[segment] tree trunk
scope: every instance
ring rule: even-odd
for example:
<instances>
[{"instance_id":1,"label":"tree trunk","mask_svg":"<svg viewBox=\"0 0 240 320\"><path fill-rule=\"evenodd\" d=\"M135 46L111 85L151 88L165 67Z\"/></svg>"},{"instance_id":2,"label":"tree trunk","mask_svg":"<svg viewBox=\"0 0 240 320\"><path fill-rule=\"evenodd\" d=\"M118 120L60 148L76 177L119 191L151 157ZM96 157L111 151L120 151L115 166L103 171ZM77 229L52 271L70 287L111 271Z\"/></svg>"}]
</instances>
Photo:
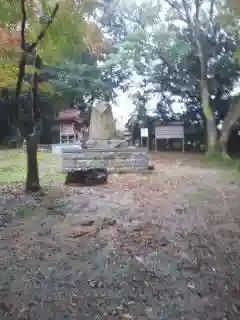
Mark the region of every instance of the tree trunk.
<instances>
[{"instance_id":1,"label":"tree trunk","mask_svg":"<svg viewBox=\"0 0 240 320\"><path fill-rule=\"evenodd\" d=\"M37 152L37 142L33 139L29 138L26 143L27 161L27 171L26 190L28 192L36 192L40 190L39 175L38 169Z\"/></svg>"},{"instance_id":2,"label":"tree trunk","mask_svg":"<svg viewBox=\"0 0 240 320\"><path fill-rule=\"evenodd\" d=\"M234 126L238 121L240 118L240 104L236 103L231 106L224 120L222 127L221 134L219 142L220 142L220 147L223 154L228 157L227 150L227 145L229 137L232 131Z\"/></svg>"},{"instance_id":3,"label":"tree trunk","mask_svg":"<svg viewBox=\"0 0 240 320\"><path fill-rule=\"evenodd\" d=\"M37 153L38 135L41 132L37 130L41 122L40 115L40 110L38 110L37 100L38 84L38 78L36 70L34 72L33 95L32 118L33 131L32 135L28 136L26 141L27 163L27 170L26 191L35 192L40 190L39 177L38 170ZM56 4L47 22L40 31L37 36L35 41L31 43L27 43L25 35L26 35L27 13L27 4L26 0L21 0L21 11L22 15L21 24L21 49L22 53L20 58L19 71L16 88L16 120L19 121L19 112L18 107L23 81L25 74L25 70L27 62L27 58L28 54L32 55L36 50L39 43L44 37L48 29L53 22L55 18L59 8L59 4ZM35 67L40 69L41 65L41 60L38 55L35 61Z\"/></svg>"},{"instance_id":4,"label":"tree trunk","mask_svg":"<svg viewBox=\"0 0 240 320\"><path fill-rule=\"evenodd\" d=\"M224 157L228 157L228 153L227 146L229 136L228 132L222 132L220 139L220 149L221 151L224 156Z\"/></svg>"},{"instance_id":5,"label":"tree trunk","mask_svg":"<svg viewBox=\"0 0 240 320\"><path fill-rule=\"evenodd\" d=\"M201 81L201 86L202 106L204 115L206 119L207 139L207 152L209 153L213 153L217 151L217 130L215 117L211 108L210 104L209 93L207 85L207 81L203 78Z\"/></svg>"},{"instance_id":6,"label":"tree trunk","mask_svg":"<svg viewBox=\"0 0 240 320\"><path fill-rule=\"evenodd\" d=\"M206 120L207 132L207 152L209 153L213 153L217 151L218 150L217 135L217 130L216 126L215 119L208 119Z\"/></svg>"},{"instance_id":7,"label":"tree trunk","mask_svg":"<svg viewBox=\"0 0 240 320\"><path fill-rule=\"evenodd\" d=\"M217 138L217 130L215 116L213 112L210 104L208 84L207 75L207 63L208 55L204 50L204 46L201 41L202 37L201 23L199 19L200 19L200 8L202 5L202 1L197 0L191 2L195 3L195 15L189 7L189 1L185 0L180 1L185 12L186 17L183 18L184 22L186 22L192 33L195 43L197 47L199 60L200 64L200 79L201 101L204 115L206 119L207 139L207 152L210 153L217 151L218 147ZM180 20L182 17L182 10L177 6L175 1L173 2L172 8L176 10L180 15ZM212 14L214 7L214 2L212 2L210 6L210 16L208 20L212 20ZM209 27L210 26L212 21L210 21Z\"/></svg>"}]
</instances>

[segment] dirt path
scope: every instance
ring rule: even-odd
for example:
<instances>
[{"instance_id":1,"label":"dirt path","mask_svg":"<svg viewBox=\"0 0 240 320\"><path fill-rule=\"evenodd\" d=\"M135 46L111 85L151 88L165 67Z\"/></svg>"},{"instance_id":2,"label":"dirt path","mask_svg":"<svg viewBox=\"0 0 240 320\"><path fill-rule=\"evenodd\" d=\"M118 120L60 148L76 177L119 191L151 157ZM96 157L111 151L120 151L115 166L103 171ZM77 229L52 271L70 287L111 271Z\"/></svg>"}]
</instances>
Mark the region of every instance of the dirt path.
<instances>
[{"instance_id":1,"label":"dirt path","mask_svg":"<svg viewBox=\"0 0 240 320\"><path fill-rule=\"evenodd\" d=\"M47 196L28 197L17 191L1 197L0 244L0 319L30 319L34 320L57 319L107 319L131 319L142 320L182 319L191 320L204 319L219 320L240 319L240 187L224 178L220 172L213 170L187 166L183 163L160 161L156 161L156 172L150 176L138 176L130 175L112 176L109 184L103 187L89 188L63 188L51 187Z\"/></svg>"}]
</instances>

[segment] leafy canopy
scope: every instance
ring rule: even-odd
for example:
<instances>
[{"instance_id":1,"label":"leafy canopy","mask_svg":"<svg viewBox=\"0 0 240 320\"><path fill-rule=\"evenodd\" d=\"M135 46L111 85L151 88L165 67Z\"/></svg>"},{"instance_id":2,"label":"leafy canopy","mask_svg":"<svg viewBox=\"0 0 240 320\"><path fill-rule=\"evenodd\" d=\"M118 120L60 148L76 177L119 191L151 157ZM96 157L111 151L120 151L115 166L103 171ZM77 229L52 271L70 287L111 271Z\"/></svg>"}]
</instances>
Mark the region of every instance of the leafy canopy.
<instances>
[{"instance_id":1,"label":"leafy canopy","mask_svg":"<svg viewBox=\"0 0 240 320\"><path fill-rule=\"evenodd\" d=\"M54 66L59 64L67 58L74 59L82 52L91 50L96 55L100 53L103 48L103 40L100 30L95 23L90 22L90 17L95 9L97 4L94 0L76 1L74 6L72 1L66 1L26 0L27 26L26 39L28 43L34 41L46 22L54 5L59 2L59 9L56 18L45 35L44 39L40 41L37 50L45 64ZM0 14L0 51L1 55L0 62L0 69L2 76L0 80L0 87L14 86L16 79L20 49L20 41L21 37L19 29L22 15L20 0L9 0L11 1L0 0L1 13ZM10 70L6 73L2 72L8 68Z\"/></svg>"}]
</instances>

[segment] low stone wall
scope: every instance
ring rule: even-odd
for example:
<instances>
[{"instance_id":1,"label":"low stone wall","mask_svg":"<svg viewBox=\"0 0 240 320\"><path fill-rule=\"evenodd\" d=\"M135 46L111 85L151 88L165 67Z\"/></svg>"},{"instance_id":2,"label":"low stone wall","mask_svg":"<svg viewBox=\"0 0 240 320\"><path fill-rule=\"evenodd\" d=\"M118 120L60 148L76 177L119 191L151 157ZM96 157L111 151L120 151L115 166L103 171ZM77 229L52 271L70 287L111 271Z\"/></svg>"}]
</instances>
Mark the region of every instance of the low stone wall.
<instances>
[{"instance_id":1,"label":"low stone wall","mask_svg":"<svg viewBox=\"0 0 240 320\"><path fill-rule=\"evenodd\" d=\"M91 168L108 168L109 173L120 172L132 172L148 170L149 165L150 161L146 153L126 152L110 152L101 156L98 154L92 154L87 157L78 153L71 153L63 154L62 163L62 171L65 172L72 171L83 170Z\"/></svg>"}]
</instances>

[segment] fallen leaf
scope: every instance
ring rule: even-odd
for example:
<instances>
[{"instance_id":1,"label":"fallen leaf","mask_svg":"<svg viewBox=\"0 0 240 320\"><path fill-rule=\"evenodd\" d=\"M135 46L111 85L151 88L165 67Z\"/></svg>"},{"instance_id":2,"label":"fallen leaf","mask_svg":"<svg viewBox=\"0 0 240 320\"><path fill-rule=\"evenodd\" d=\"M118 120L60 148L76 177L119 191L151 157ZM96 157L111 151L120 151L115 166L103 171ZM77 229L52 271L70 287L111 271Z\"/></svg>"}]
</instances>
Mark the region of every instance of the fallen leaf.
<instances>
[{"instance_id":1,"label":"fallen leaf","mask_svg":"<svg viewBox=\"0 0 240 320\"><path fill-rule=\"evenodd\" d=\"M77 227L73 230L72 237L75 239L91 233L91 234L96 232L96 228L94 227Z\"/></svg>"},{"instance_id":2,"label":"fallen leaf","mask_svg":"<svg viewBox=\"0 0 240 320\"><path fill-rule=\"evenodd\" d=\"M121 315L120 314L120 319L125 320L130 320L134 318L128 313L126 313Z\"/></svg>"}]
</instances>

